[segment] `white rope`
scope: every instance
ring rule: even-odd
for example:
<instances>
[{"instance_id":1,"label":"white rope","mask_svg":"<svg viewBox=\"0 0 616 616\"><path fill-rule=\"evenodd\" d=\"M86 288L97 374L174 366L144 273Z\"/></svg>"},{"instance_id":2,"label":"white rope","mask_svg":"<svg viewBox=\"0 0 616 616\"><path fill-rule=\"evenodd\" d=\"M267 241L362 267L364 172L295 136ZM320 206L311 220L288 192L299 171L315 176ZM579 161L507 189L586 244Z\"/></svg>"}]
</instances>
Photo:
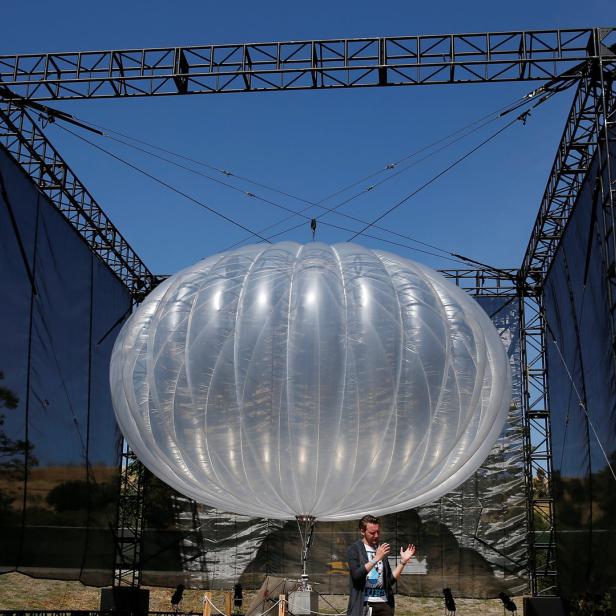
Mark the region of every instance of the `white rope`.
<instances>
[{"instance_id":1,"label":"white rope","mask_svg":"<svg viewBox=\"0 0 616 616\"><path fill-rule=\"evenodd\" d=\"M204 604L209 603L212 608L217 612L223 616L227 615L216 607L206 593L203 598L203 602Z\"/></svg>"},{"instance_id":2,"label":"white rope","mask_svg":"<svg viewBox=\"0 0 616 616\"><path fill-rule=\"evenodd\" d=\"M277 600L269 609L257 616L263 616L268 613L281 603L281 600Z\"/></svg>"},{"instance_id":3,"label":"white rope","mask_svg":"<svg viewBox=\"0 0 616 616\"><path fill-rule=\"evenodd\" d=\"M578 399L578 403L584 412L597 442L614 479L616 482L616 473L611 464L604 448L600 440L596 430L576 385L567 365L563 355L556 341L553 336L553 342L557 350L567 374L571 382L573 388Z\"/></svg>"},{"instance_id":4,"label":"white rope","mask_svg":"<svg viewBox=\"0 0 616 616\"><path fill-rule=\"evenodd\" d=\"M216 607L208 596L204 594L203 600L203 604L209 603L213 609L217 612L222 616L227 616L225 612L223 612ZM253 615L251 616L264 616L268 614L272 610L279 605L280 599L275 602L272 606L265 611L259 614Z\"/></svg>"}]
</instances>

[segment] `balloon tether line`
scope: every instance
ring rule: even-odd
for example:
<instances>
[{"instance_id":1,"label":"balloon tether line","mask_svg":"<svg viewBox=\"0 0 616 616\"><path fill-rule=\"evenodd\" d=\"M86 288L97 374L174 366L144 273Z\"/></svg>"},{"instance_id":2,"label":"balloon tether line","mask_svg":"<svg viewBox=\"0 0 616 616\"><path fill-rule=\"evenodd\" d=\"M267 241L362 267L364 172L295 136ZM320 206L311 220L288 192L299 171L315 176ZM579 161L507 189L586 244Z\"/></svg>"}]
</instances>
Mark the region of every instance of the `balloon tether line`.
<instances>
[{"instance_id":1,"label":"balloon tether line","mask_svg":"<svg viewBox=\"0 0 616 616\"><path fill-rule=\"evenodd\" d=\"M316 524L316 518L311 515L297 515L296 519L298 526L300 536L300 540L302 544L301 556L302 574L302 590L308 590L307 586L308 578L306 570L309 551L314 537L314 528Z\"/></svg>"}]
</instances>

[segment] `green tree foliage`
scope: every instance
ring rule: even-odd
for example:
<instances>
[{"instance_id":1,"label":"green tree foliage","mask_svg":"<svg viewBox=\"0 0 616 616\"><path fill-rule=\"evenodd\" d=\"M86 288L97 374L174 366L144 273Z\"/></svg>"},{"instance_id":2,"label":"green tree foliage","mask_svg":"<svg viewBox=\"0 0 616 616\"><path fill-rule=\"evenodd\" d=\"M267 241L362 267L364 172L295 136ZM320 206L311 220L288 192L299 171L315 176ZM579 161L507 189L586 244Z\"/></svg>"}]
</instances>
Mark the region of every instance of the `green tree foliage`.
<instances>
[{"instance_id":1,"label":"green tree foliage","mask_svg":"<svg viewBox=\"0 0 616 616\"><path fill-rule=\"evenodd\" d=\"M152 474L148 472L145 494L144 505L144 515L146 526L152 528L164 529L173 527L175 522L175 514L173 500L174 490L167 485Z\"/></svg>"},{"instance_id":2,"label":"green tree foliage","mask_svg":"<svg viewBox=\"0 0 616 616\"><path fill-rule=\"evenodd\" d=\"M32 467L37 465L38 461L33 453L34 446L26 440L10 438L6 433L4 426L6 418L5 413L0 413L0 471L4 474L8 474L15 479L24 479L27 473ZM19 399L10 389L3 385L0 385L0 408L14 410L18 407ZM4 380L4 373L0 370L0 381Z\"/></svg>"},{"instance_id":3,"label":"green tree foliage","mask_svg":"<svg viewBox=\"0 0 616 616\"><path fill-rule=\"evenodd\" d=\"M19 400L17 396L9 389L1 384L0 386L0 407L11 409L17 408ZM0 380L4 380L4 373L0 370Z\"/></svg>"},{"instance_id":4,"label":"green tree foliage","mask_svg":"<svg viewBox=\"0 0 616 616\"><path fill-rule=\"evenodd\" d=\"M117 500L118 487L117 482L110 482L98 483L81 480L71 480L59 484L49 491L46 497L46 502L58 512L75 511L91 509L96 511L104 508L111 503L115 504Z\"/></svg>"}]
</instances>

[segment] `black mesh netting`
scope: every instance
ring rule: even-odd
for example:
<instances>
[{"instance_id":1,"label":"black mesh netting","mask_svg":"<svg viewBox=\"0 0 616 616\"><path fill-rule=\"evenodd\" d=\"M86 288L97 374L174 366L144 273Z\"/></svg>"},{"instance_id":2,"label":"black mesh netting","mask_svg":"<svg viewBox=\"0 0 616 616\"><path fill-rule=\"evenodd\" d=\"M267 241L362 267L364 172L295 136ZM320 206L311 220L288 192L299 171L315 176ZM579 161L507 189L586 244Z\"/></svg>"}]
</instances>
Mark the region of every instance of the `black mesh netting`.
<instances>
[{"instance_id":1,"label":"black mesh netting","mask_svg":"<svg viewBox=\"0 0 616 616\"><path fill-rule=\"evenodd\" d=\"M548 329L546 336L549 406L551 416L557 564L561 594L568 596L590 591L595 593L606 592L616 584L616 567L613 556L616 551L616 482L608 463L616 468L616 371L613 342L614 331L608 296L608 266L604 257L605 237L603 216L610 213L603 210L597 175L598 164L596 158L578 199L546 280L544 292L545 313ZM616 148L612 139L611 167L616 159ZM602 171L606 186L609 165L604 165ZM616 170L611 168L612 178Z\"/></svg>"},{"instance_id":2,"label":"black mesh netting","mask_svg":"<svg viewBox=\"0 0 616 616\"><path fill-rule=\"evenodd\" d=\"M76 579L95 584L110 584L113 568L114 542L118 493L119 436L112 414L108 381L109 358L121 317L130 309L131 301L126 287L90 249L86 243L1 147L0 170L3 190L0 194L0 284L3 292L0 307L1 338L0 353L0 541L0 571L16 570L40 577Z\"/></svg>"}]
</instances>

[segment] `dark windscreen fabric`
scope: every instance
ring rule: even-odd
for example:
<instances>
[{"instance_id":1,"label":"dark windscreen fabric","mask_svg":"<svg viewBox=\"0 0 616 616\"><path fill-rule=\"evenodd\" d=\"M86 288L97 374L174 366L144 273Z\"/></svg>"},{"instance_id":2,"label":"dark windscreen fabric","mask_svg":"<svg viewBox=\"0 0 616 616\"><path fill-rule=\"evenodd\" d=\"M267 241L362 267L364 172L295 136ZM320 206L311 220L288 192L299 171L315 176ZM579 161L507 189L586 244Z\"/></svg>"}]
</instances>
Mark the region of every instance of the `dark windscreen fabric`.
<instances>
[{"instance_id":1,"label":"dark windscreen fabric","mask_svg":"<svg viewBox=\"0 0 616 616\"><path fill-rule=\"evenodd\" d=\"M441 595L443 587L450 587L455 596L494 597L500 592L519 593L526 591L526 533L521 392L519 309L517 298L482 297L477 300L492 318L508 351L513 375L513 395L508 422L486 461L474 476L453 492L435 502L417 509L384 516L382 520L382 539L392 544L392 553L412 542L418 547L417 560L407 567L398 585L398 592L411 595ZM260 587L266 575L295 579L299 578L301 545L297 523L250 518L222 512L199 505L173 492L155 478L150 478L146 490L146 529L143 548L143 583L166 586L184 583L194 587L227 588L239 581L245 589ZM310 578L320 593L348 593L347 548L358 538L357 521L317 523L308 564Z\"/></svg>"},{"instance_id":2,"label":"dark windscreen fabric","mask_svg":"<svg viewBox=\"0 0 616 616\"><path fill-rule=\"evenodd\" d=\"M2 389L0 439L0 567L0 571L16 570L40 577L78 579L86 583L109 584L112 577L118 491L119 437L113 416L108 383L108 366L111 349L123 316L130 310L131 299L125 286L90 249L73 228L4 152L0 149L0 170L8 199L0 198L0 271L2 291L0 365Z\"/></svg>"},{"instance_id":3,"label":"dark windscreen fabric","mask_svg":"<svg viewBox=\"0 0 616 616\"><path fill-rule=\"evenodd\" d=\"M616 586L616 565L613 556L616 552L616 483L608 464L616 469L616 367L612 342L614 333L610 316L604 248L603 214L600 202L600 191L596 191L597 165L596 159L581 191L544 285L544 305L548 329L546 336L549 404L552 438L557 563L561 593L567 597L586 592L603 593ZM611 161L616 160L616 152L612 146Z\"/></svg>"}]
</instances>

